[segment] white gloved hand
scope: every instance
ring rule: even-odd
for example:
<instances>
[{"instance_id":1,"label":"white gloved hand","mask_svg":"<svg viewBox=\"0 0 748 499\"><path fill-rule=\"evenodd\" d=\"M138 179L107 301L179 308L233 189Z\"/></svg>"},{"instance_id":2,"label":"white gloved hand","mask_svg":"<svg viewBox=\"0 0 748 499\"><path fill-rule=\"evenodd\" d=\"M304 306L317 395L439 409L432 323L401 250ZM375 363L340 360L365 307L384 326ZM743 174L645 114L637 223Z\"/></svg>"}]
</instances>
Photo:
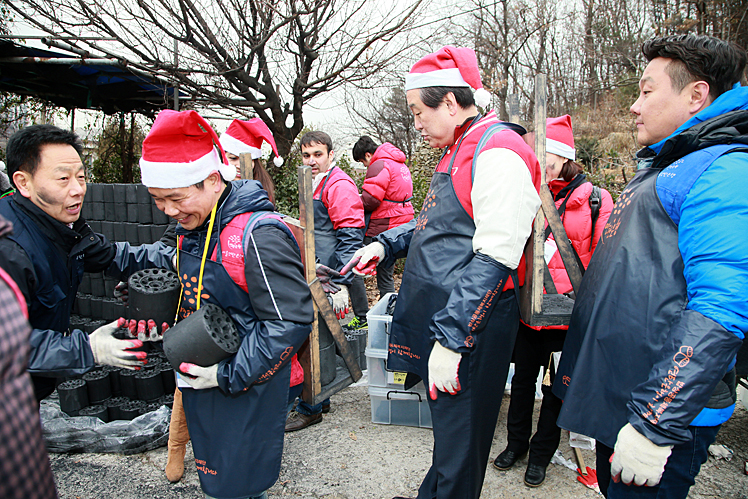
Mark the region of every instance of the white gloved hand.
<instances>
[{"instance_id":1,"label":"white gloved hand","mask_svg":"<svg viewBox=\"0 0 748 499\"><path fill-rule=\"evenodd\" d=\"M634 428L631 424L627 423L618 433L611 462L611 477L616 482L621 481L627 485L633 483L639 486L654 486L659 483L672 450L672 446L659 446L653 443Z\"/></svg>"},{"instance_id":2,"label":"white gloved hand","mask_svg":"<svg viewBox=\"0 0 748 499\"><path fill-rule=\"evenodd\" d=\"M437 396L437 390L454 395L462 389L458 377L459 366L461 359L461 354L444 347L436 340L428 360L429 388L429 392L432 400L436 400Z\"/></svg>"},{"instance_id":3,"label":"white gloved hand","mask_svg":"<svg viewBox=\"0 0 748 499\"><path fill-rule=\"evenodd\" d=\"M205 389L218 387L217 374L218 363L208 367L202 367L195 364L187 363L180 363L180 371L189 375L190 376L181 376L181 378L195 389Z\"/></svg>"},{"instance_id":4,"label":"white gloved hand","mask_svg":"<svg viewBox=\"0 0 748 499\"><path fill-rule=\"evenodd\" d=\"M133 370L138 369L145 364L146 352L138 351L130 351L129 348L138 348L142 346L142 342L138 340L122 340L114 338L113 334L118 329L118 325L122 320L103 325L90 334L89 339L95 362L98 364L104 364Z\"/></svg>"},{"instance_id":5,"label":"white gloved hand","mask_svg":"<svg viewBox=\"0 0 748 499\"><path fill-rule=\"evenodd\" d=\"M332 301L332 306L338 319L343 319L349 310L348 306L349 302L349 298L348 287L344 285L340 285L340 291L333 293L329 295Z\"/></svg>"},{"instance_id":6,"label":"white gloved hand","mask_svg":"<svg viewBox=\"0 0 748 499\"><path fill-rule=\"evenodd\" d=\"M355 274L363 276L371 276L376 275L376 268L379 262L385 258L385 248L380 242L373 242L368 245L356 251L353 258L360 257L359 261L352 270Z\"/></svg>"}]
</instances>

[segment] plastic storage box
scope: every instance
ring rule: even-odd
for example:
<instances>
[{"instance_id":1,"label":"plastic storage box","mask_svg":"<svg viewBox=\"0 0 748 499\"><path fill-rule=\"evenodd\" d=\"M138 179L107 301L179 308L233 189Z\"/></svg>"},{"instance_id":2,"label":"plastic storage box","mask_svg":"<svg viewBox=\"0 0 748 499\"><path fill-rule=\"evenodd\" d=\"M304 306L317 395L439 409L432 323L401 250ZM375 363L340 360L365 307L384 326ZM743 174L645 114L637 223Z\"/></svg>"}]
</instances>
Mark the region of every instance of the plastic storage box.
<instances>
[{"instance_id":1,"label":"plastic storage box","mask_svg":"<svg viewBox=\"0 0 748 499\"><path fill-rule=\"evenodd\" d=\"M371 387L385 388L389 390L404 390L405 373L388 371L386 367L387 350L383 350L367 348L365 352L367 360L368 372L368 385ZM410 389L410 391L417 391L425 395L426 391L422 381Z\"/></svg>"},{"instance_id":2,"label":"plastic storage box","mask_svg":"<svg viewBox=\"0 0 748 499\"><path fill-rule=\"evenodd\" d=\"M370 385L369 392L371 403L372 423L412 426L426 428L432 428L432 422L426 394L415 391L391 390Z\"/></svg>"},{"instance_id":3,"label":"plastic storage box","mask_svg":"<svg viewBox=\"0 0 748 499\"><path fill-rule=\"evenodd\" d=\"M389 343L389 334L392 317L386 313L387 305L391 296L396 293L388 293L380 299L378 303L371 308L367 314L368 330L368 340L367 347L373 349L387 351Z\"/></svg>"}]
</instances>

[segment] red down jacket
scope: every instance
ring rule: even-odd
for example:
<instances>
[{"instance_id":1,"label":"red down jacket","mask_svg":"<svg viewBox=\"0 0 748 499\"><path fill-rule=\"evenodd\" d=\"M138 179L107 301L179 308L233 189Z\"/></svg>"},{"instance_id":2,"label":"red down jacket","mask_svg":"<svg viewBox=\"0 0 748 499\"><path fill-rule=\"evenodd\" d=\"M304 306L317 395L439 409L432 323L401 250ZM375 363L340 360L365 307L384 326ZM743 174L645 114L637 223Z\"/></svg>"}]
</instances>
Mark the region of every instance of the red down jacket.
<instances>
[{"instance_id":1,"label":"red down jacket","mask_svg":"<svg viewBox=\"0 0 748 499\"><path fill-rule=\"evenodd\" d=\"M411 174L405 162L406 155L391 143L386 142L378 147L371 159L362 188L362 198L365 211L371 212L371 219L365 236L373 237L384 231L411 221L414 217L414 209L411 201L413 190Z\"/></svg>"},{"instance_id":2,"label":"red down jacket","mask_svg":"<svg viewBox=\"0 0 748 499\"><path fill-rule=\"evenodd\" d=\"M612 211L613 203L610 193L606 189L601 189L600 211L595 225L594 240L590 246L592 231L592 222L589 198L593 188L591 183L585 182L574 189L569 196L562 218L563 224L568 236L586 269ZM573 290L559 252L557 250L548 264L549 269L558 293L567 293ZM558 210L564 200L565 196L557 196L569 183L561 179L550 180L548 186L556 199L555 204ZM553 234L547 239L552 240Z\"/></svg>"}]
</instances>

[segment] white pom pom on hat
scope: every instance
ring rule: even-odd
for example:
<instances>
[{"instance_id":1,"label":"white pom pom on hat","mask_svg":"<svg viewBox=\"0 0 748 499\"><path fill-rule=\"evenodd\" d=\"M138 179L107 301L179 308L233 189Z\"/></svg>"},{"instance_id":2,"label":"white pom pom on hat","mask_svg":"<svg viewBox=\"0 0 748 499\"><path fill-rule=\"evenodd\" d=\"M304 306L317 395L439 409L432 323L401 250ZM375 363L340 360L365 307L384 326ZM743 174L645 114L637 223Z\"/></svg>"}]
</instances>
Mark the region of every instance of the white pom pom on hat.
<instances>
[{"instance_id":1,"label":"white pom pom on hat","mask_svg":"<svg viewBox=\"0 0 748 499\"><path fill-rule=\"evenodd\" d=\"M489 92L482 88L479 88L474 94L474 98L476 105L482 108L486 108L490 104L491 100L491 96Z\"/></svg>"},{"instance_id":2,"label":"white pom pom on hat","mask_svg":"<svg viewBox=\"0 0 748 499\"><path fill-rule=\"evenodd\" d=\"M475 52L474 49L446 46L437 51L424 57L415 63L406 77L405 86L406 91L413 89L439 86L456 87L469 87L475 91L474 96L476 105L484 108L490 104L490 93L483 88Z\"/></svg>"},{"instance_id":3,"label":"white pom pom on hat","mask_svg":"<svg viewBox=\"0 0 748 499\"><path fill-rule=\"evenodd\" d=\"M283 159L279 156L275 140L270 130L264 122L259 118L253 118L246 121L235 119L221 136L220 140L221 144L225 151L238 156L243 153L251 153L253 159L260 158L262 154L261 149L263 140L269 144L276 156L273 161L276 167L283 165Z\"/></svg>"}]
</instances>

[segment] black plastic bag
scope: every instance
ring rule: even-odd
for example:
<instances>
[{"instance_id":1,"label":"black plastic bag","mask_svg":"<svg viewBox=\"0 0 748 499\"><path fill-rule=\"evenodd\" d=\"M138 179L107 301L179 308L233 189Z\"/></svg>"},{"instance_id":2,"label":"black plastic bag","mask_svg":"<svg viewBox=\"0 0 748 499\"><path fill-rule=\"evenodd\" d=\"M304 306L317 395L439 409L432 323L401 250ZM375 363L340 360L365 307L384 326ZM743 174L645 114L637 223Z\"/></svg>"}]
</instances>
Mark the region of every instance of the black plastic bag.
<instances>
[{"instance_id":1,"label":"black plastic bag","mask_svg":"<svg viewBox=\"0 0 748 499\"><path fill-rule=\"evenodd\" d=\"M135 454L155 449L167 445L171 410L163 405L157 410L143 414L131 420L120 420L104 423L99 418L82 416L71 417L60 410L58 400L53 396L41 402L40 411L43 433L48 451L52 453L70 453L79 452Z\"/></svg>"}]
</instances>

